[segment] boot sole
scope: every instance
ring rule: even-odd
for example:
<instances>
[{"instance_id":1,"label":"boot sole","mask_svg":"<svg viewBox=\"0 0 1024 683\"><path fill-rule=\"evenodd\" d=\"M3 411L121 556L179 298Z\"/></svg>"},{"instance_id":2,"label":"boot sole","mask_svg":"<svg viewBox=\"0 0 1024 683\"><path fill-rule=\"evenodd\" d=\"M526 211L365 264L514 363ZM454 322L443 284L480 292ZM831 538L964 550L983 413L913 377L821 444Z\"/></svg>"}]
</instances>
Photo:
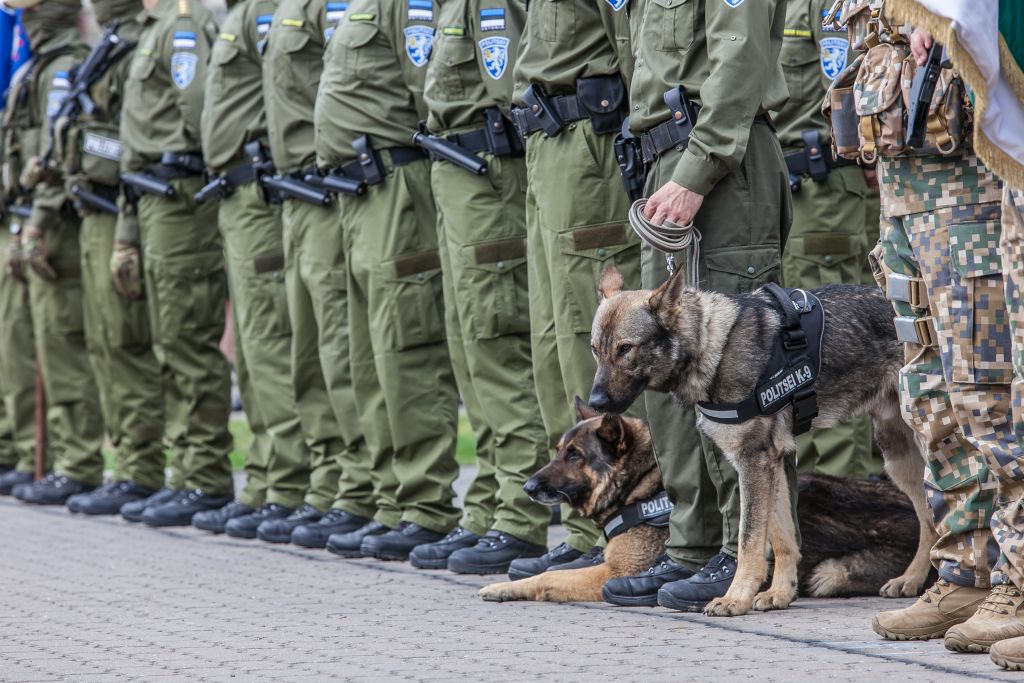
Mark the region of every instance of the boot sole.
<instances>
[{"instance_id":1,"label":"boot sole","mask_svg":"<svg viewBox=\"0 0 1024 683\"><path fill-rule=\"evenodd\" d=\"M476 566L468 565L458 562L449 561L446 566L449 571L459 574L486 575L504 574L508 572L509 566L506 562L500 565L482 566Z\"/></svg>"},{"instance_id":2,"label":"boot sole","mask_svg":"<svg viewBox=\"0 0 1024 683\"><path fill-rule=\"evenodd\" d=\"M988 653L995 640L986 644L968 640L957 635L947 633L944 640L944 645L947 650L958 652L971 653Z\"/></svg>"},{"instance_id":3,"label":"boot sole","mask_svg":"<svg viewBox=\"0 0 1024 683\"><path fill-rule=\"evenodd\" d=\"M687 601L677 600L670 597L665 599L656 598L658 606L673 610L684 612L701 613L710 601Z\"/></svg>"},{"instance_id":4,"label":"boot sole","mask_svg":"<svg viewBox=\"0 0 1024 683\"><path fill-rule=\"evenodd\" d=\"M257 538L257 533L255 530L251 531L242 531L232 530L225 527L225 534L230 537L235 538L250 540Z\"/></svg>"},{"instance_id":5,"label":"boot sole","mask_svg":"<svg viewBox=\"0 0 1024 683\"><path fill-rule=\"evenodd\" d=\"M257 538L265 542L277 544L285 544L291 542L291 534L284 536L276 536L264 533L256 532L253 536L253 538Z\"/></svg>"},{"instance_id":6,"label":"boot sole","mask_svg":"<svg viewBox=\"0 0 1024 683\"><path fill-rule=\"evenodd\" d=\"M649 596L622 596L611 593L606 588L602 588L602 599L607 603L618 606L631 607L658 607L657 594Z\"/></svg>"},{"instance_id":7,"label":"boot sole","mask_svg":"<svg viewBox=\"0 0 1024 683\"><path fill-rule=\"evenodd\" d=\"M308 542L304 542L300 540L293 539L289 539L289 542L299 547L311 549L326 549L326 539L321 542L317 543Z\"/></svg>"},{"instance_id":8,"label":"boot sole","mask_svg":"<svg viewBox=\"0 0 1024 683\"><path fill-rule=\"evenodd\" d=\"M944 637L949 628L957 624L953 624L930 631L923 631L919 633L903 633L886 629L878 623L877 618L873 618L872 623L872 629L879 635L887 640L902 641L921 641Z\"/></svg>"},{"instance_id":9,"label":"boot sole","mask_svg":"<svg viewBox=\"0 0 1024 683\"><path fill-rule=\"evenodd\" d=\"M356 559L365 557L358 548L350 550L347 549L341 550L325 545L328 552L341 557L351 559Z\"/></svg>"},{"instance_id":10,"label":"boot sole","mask_svg":"<svg viewBox=\"0 0 1024 683\"><path fill-rule=\"evenodd\" d=\"M992 653L990 656L993 662L1002 668L1013 671L1024 671L1024 661L1020 661L1012 660L998 654Z\"/></svg>"},{"instance_id":11,"label":"boot sole","mask_svg":"<svg viewBox=\"0 0 1024 683\"><path fill-rule=\"evenodd\" d=\"M192 526L198 529L214 534L221 534L226 532L223 526L216 527L214 526L205 526L201 524L197 524L193 522Z\"/></svg>"},{"instance_id":12,"label":"boot sole","mask_svg":"<svg viewBox=\"0 0 1024 683\"><path fill-rule=\"evenodd\" d=\"M448 568L448 558L428 560L419 560L410 554L409 558L409 562L414 568L428 570L443 570Z\"/></svg>"},{"instance_id":13,"label":"boot sole","mask_svg":"<svg viewBox=\"0 0 1024 683\"><path fill-rule=\"evenodd\" d=\"M516 581L526 579L536 575L536 574L522 572L520 571L516 571L510 568L508 572L508 577L510 581Z\"/></svg>"},{"instance_id":14,"label":"boot sole","mask_svg":"<svg viewBox=\"0 0 1024 683\"><path fill-rule=\"evenodd\" d=\"M408 561L409 557L409 553L402 554L398 552L376 551L371 551L365 552L360 550L360 557L370 557L384 561Z\"/></svg>"}]
</instances>

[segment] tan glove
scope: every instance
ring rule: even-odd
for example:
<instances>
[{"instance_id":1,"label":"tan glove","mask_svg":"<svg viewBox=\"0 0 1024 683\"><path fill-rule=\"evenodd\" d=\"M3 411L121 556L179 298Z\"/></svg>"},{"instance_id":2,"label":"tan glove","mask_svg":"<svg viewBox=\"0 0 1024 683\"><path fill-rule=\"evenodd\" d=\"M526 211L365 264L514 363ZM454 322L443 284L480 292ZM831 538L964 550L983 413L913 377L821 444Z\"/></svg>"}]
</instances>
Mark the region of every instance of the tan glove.
<instances>
[{"instance_id":1,"label":"tan glove","mask_svg":"<svg viewBox=\"0 0 1024 683\"><path fill-rule=\"evenodd\" d=\"M32 270L44 280L57 281L57 273L49 262L45 232L39 227L32 225L27 225L22 232L22 248L24 255L24 259Z\"/></svg>"},{"instance_id":2,"label":"tan glove","mask_svg":"<svg viewBox=\"0 0 1024 683\"><path fill-rule=\"evenodd\" d=\"M111 258L110 267L113 284L118 293L124 298L130 300L136 300L142 297L143 291L141 256L138 246L129 242L115 241L114 249Z\"/></svg>"},{"instance_id":3,"label":"tan glove","mask_svg":"<svg viewBox=\"0 0 1024 683\"><path fill-rule=\"evenodd\" d=\"M5 264L7 272L15 279L21 282L25 282L24 261L24 257L21 242L21 237L20 233L12 233L9 237Z\"/></svg>"}]
</instances>

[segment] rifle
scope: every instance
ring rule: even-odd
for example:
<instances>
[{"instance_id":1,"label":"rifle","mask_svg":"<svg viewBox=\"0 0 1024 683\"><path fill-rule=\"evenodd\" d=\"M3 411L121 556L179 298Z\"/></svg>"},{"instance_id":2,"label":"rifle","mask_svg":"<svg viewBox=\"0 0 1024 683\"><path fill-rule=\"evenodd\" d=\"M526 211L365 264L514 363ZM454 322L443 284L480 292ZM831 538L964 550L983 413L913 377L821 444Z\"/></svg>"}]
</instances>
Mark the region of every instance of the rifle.
<instances>
[{"instance_id":1,"label":"rifle","mask_svg":"<svg viewBox=\"0 0 1024 683\"><path fill-rule=\"evenodd\" d=\"M50 138L48 147L42 158L44 166L48 163L55 147L55 122L61 118L75 118L82 112L90 116L97 107L89 94L89 90L107 71L115 62L125 56L135 47L135 43L121 39L116 33L122 22L117 20L108 26L98 43L92 49L81 64L75 65L70 75L71 84L67 95L58 110L50 119Z\"/></svg>"},{"instance_id":2,"label":"rifle","mask_svg":"<svg viewBox=\"0 0 1024 683\"><path fill-rule=\"evenodd\" d=\"M117 215L119 212L117 205L109 200L74 183L71 188L71 194L82 204L102 212Z\"/></svg>"},{"instance_id":3,"label":"rifle","mask_svg":"<svg viewBox=\"0 0 1024 683\"><path fill-rule=\"evenodd\" d=\"M420 130L413 134L412 139L413 144L428 152L431 158L445 160L478 176L486 175L488 168L486 162L463 148L443 138L431 135L426 130L422 123Z\"/></svg>"},{"instance_id":4,"label":"rifle","mask_svg":"<svg viewBox=\"0 0 1024 683\"><path fill-rule=\"evenodd\" d=\"M923 66L917 68L914 75L909 93L909 105L907 119L906 143L908 147L923 148L927 125L927 121L930 105L940 73L948 61L943 44L933 41L932 45L929 50L927 60Z\"/></svg>"}]
</instances>

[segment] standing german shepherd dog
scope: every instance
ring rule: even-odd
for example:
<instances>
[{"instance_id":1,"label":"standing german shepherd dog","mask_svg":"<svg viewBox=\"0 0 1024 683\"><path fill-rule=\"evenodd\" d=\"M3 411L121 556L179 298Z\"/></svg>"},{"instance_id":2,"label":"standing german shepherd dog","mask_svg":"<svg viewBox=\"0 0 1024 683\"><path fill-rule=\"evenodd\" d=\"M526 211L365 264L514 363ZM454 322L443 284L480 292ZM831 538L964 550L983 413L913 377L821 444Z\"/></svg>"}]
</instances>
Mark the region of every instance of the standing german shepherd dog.
<instances>
[{"instance_id":1,"label":"standing german shepherd dog","mask_svg":"<svg viewBox=\"0 0 1024 683\"><path fill-rule=\"evenodd\" d=\"M882 585L910 561L916 549L915 513L909 501L892 484L882 481L842 479L820 475L799 475L798 517L804 541L799 569L801 594L817 597L877 594ZM565 502L602 528L628 506L654 498L663 488L646 422L638 418L598 414L576 398L577 423L558 442L555 457L529 480L524 488L535 501L548 505ZM601 565L571 570L548 571L527 579L485 586L479 596L489 601L538 600L558 602L601 601L603 585L612 578L641 574L664 553L669 528L641 523L609 538Z\"/></svg>"},{"instance_id":2,"label":"standing german shepherd dog","mask_svg":"<svg viewBox=\"0 0 1024 683\"><path fill-rule=\"evenodd\" d=\"M623 291L623 278L613 266L604 271L598 285L601 301L592 326L592 349L598 365L589 405L600 412L622 413L646 390L669 392L681 405L679 410L692 410L696 402L737 403L752 394L769 361L782 318L771 293L761 289L749 294L729 295L687 287L682 268L654 291ZM838 285L812 290L826 311L820 372L815 384L819 413L811 425L816 428L831 426L864 413L870 414L888 475L913 504L920 522L918 551L905 572L882 587L883 596L914 595L920 591L929 571L929 550L936 537L922 487L924 454L918 438L901 417L897 377L903 362L903 345L897 341L890 306L877 287ZM741 502L737 573L726 595L710 602L704 610L707 615L734 616L757 610L784 609L796 598L799 555L782 462L797 450L792 430L793 407L789 406L773 415L759 416L737 424L718 423L699 417L696 426L725 453L738 472ZM775 557L773 581L767 591L758 592L767 575L766 551L769 540Z\"/></svg>"}]
</instances>

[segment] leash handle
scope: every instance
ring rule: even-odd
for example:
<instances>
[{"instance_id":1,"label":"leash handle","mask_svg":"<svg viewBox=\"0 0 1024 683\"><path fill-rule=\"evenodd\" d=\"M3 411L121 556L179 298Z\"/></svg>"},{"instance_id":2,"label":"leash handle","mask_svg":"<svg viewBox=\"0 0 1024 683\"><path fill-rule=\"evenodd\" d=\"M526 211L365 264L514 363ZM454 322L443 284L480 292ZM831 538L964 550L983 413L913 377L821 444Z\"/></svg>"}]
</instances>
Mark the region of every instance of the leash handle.
<instances>
[{"instance_id":1,"label":"leash handle","mask_svg":"<svg viewBox=\"0 0 1024 683\"><path fill-rule=\"evenodd\" d=\"M670 278L674 274L675 266L674 252L690 250L689 269L687 274L688 284L697 289L699 282L699 266L701 233L692 222L681 226L671 221L665 221L660 225L654 225L645 216L643 211L647 201L644 197L637 200L631 205L628 215L629 225L643 242L665 254L667 271Z\"/></svg>"}]
</instances>

